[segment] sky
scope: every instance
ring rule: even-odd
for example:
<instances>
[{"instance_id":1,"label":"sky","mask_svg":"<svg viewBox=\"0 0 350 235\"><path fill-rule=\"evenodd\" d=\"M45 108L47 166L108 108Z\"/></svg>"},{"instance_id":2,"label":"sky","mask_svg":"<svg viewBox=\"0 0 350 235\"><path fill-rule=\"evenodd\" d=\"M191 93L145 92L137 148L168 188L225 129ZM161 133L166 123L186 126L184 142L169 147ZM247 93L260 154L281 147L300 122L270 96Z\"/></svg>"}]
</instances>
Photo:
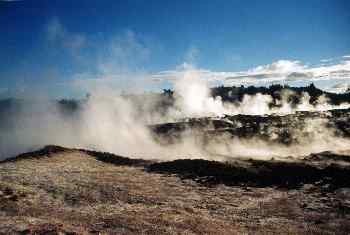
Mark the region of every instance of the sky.
<instances>
[{"instance_id":1,"label":"sky","mask_svg":"<svg viewBox=\"0 0 350 235\"><path fill-rule=\"evenodd\" d=\"M80 96L97 86L107 86L117 90L158 91L164 88L171 88L172 81L180 76L187 68L198 70L201 77L213 85L268 85L274 83L287 83L293 85L303 85L313 82L319 87L330 90L344 89L350 85L350 0L291 0L287 1L273 0L269 1L251 0L199 0L195 1L145 0L102 1L84 0L18 0L6 1L0 0L0 97L34 94L43 94L55 97L73 97Z\"/></svg>"}]
</instances>

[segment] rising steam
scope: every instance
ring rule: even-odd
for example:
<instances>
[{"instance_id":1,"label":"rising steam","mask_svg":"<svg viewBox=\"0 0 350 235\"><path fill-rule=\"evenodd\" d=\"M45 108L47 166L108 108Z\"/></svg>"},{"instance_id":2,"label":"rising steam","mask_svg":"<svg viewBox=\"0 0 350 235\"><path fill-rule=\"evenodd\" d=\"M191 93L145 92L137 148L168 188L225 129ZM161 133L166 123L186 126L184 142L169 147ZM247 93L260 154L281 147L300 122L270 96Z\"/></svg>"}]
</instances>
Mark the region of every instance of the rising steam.
<instances>
[{"instance_id":1,"label":"rising steam","mask_svg":"<svg viewBox=\"0 0 350 235\"><path fill-rule=\"evenodd\" d=\"M295 130L294 136L300 135L299 145L289 146L274 144L268 144L264 141L256 138L250 139L229 138L225 136L217 138L205 144L191 131L182 133L177 142L171 145L163 146L154 137L148 126L151 120L159 122L172 121L190 117L221 117L225 115L245 114L250 115L282 115L289 114L299 111L322 111L339 108L347 108L350 104L344 104L336 106L330 104L325 96L319 97L316 105L310 105L310 95L303 93L300 104L292 105L288 100L288 96L292 95L291 91L284 91L277 107L269 107L273 97L261 94L253 96L245 95L241 103L224 103L220 97L212 97L207 82L201 78L195 69L188 68L174 83L175 96L175 104L162 114L145 110L141 116L135 107L135 103L120 95L117 95L110 91L95 90L89 99L81 105L79 112L72 114L66 114L60 110L56 102L51 102L47 100L29 100L15 115L10 117L6 126L1 127L0 140L0 158L5 158L50 144L61 145L69 147L95 149L101 151L107 151L131 157L166 159L183 158L209 158L218 160L229 157L261 157L265 158L295 155L297 156L327 150L339 150L346 149L349 143L336 137L333 130L329 129L323 121L315 120L311 122L302 130ZM305 137L305 132L314 134ZM151 106L143 104L144 108ZM145 103L149 101L141 100Z\"/></svg>"},{"instance_id":2,"label":"rising steam","mask_svg":"<svg viewBox=\"0 0 350 235\"><path fill-rule=\"evenodd\" d=\"M327 97L323 95L318 98L315 106L310 103L310 95L306 92L302 93L301 102L295 106L287 99L295 93L290 90L284 90L281 95L281 99L279 102L278 107L272 108L269 106L273 99L270 95L264 95L259 93L255 95L245 95L240 103L236 104L226 103L222 102L221 96L213 97L210 94L210 90L206 80L201 79L199 72L193 68L189 67L179 78L175 80L174 85L176 96L176 103L180 116L191 117L213 116L234 115L240 114L251 115L269 115L273 114L282 115L291 114L300 111L324 111L334 109L342 109L349 108L350 104L346 103L338 105L331 105Z\"/></svg>"}]
</instances>

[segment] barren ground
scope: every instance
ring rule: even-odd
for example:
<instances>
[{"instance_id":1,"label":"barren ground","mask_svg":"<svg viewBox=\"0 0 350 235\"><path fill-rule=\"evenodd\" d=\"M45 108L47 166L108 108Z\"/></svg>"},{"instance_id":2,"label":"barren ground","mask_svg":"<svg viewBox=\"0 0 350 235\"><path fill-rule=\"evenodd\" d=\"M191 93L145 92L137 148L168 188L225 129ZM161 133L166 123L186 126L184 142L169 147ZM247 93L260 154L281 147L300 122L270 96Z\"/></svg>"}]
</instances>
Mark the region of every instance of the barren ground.
<instances>
[{"instance_id":1,"label":"barren ground","mask_svg":"<svg viewBox=\"0 0 350 235\"><path fill-rule=\"evenodd\" d=\"M343 175L320 175L318 179L310 177L309 182L300 182L291 176L264 184L252 184L249 179L245 180L242 176L228 179L223 175L207 171L206 175L201 175L200 171L190 169L193 161L184 162L187 168L178 162L158 163L127 159L103 153L67 149L51 146L37 152L25 154L13 160L0 163L0 234L157 234L348 234L350 230L350 190L349 179L340 180L339 177L350 176L347 156L343 155L341 161L335 160L333 154L314 155L292 169L299 171L304 165L313 166L308 170L318 168L322 173L326 166L337 167L344 170ZM266 177L266 171L252 166L264 162L246 162L229 164L235 167L245 167L257 177ZM201 167L212 169L212 165L225 168L226 164L201 160ZM273 169L275 162L270 165L264 165L264 169ZM172 169L177 168L176 172L168 171L169 163Z\"/></svg>"}]
</instances>

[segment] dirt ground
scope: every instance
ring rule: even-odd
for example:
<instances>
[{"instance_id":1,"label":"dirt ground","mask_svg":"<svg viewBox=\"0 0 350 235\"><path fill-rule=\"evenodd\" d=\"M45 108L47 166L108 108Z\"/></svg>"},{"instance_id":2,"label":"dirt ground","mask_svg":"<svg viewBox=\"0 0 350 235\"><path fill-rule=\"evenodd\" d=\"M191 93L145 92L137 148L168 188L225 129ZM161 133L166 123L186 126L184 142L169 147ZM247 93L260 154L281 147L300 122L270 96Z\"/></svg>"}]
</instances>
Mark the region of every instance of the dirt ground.
<instances>
[{"instance_id":1,"label":"dirt ground","mask_svg":"<svg viewBox=\"0 0 350 235\"><path fill-rule=\"evenodd\" d=\"M170 173L166 174L146 170L153 163L137 162L105 161L95 153L80 150L63 149L45 150L24 155L15 160L0 163L0 234L350 234L350 187L331 188L329 184L321 184L316 182L304 184L300 187L289 188L272 185L266 186L229 185L224 183L204 184L192 177L181 177L177 174Z\"/></svg>"}]
</instances>

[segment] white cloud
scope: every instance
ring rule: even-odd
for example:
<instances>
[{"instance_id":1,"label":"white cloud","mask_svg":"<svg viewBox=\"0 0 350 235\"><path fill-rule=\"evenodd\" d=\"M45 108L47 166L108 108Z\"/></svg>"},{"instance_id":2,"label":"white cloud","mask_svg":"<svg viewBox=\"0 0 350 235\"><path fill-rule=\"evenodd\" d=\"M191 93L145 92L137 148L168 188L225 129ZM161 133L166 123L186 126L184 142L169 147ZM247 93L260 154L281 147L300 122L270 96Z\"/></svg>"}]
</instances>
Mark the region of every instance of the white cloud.
<instances>
[{"instance_id":1,"label":"white cloud","mask_svg":"<svg viewBox=\"0 0 350 235\"><path fill-rule=\"evenodd\" d=\"M343 93L349 90L350 88L350 82L344 82L342 83L337 83L337 84L333 86L328 89L327 90L334 93Z\"/></svg>"},{"instance_id":2,"label":"white cloud","mask_svg":"<svg viewBox=\"0 0 350 235\"><path fill-rule=\"evenodd\" d=\"M308 83L317 81L338 80L350 80L350 61L344 60L341 61L336 64L316 66L310 67L304 64L300 61L279 60L270 64L258 66L254 68L245 71L227 72L217 72L204 69L197 69L198 73L202 78L214 83L220 82L225 85L267 85L273 83L307 82ZM164 71L160 72L152 76L153 80L157 81L168 80L174 80L182 76L187 65L186 63L174 70Z\"/></svg>"},{"instance_id":3,"label":"white cloud","mask_svg":"<svg viewBox=\"0 0 350 235\"><path fill-rule=\"evenodd\" d=\"M259 66L255 68L250 70L251 73L264 74L268 74L279 73L281 74L293 72L298 72L303 70L308 66L302 65L300 61L299 61L279 60L278 61L271 63L271 64Z\"/></svg>"},{"instance_id":4,"label":"white cloud","mask_svg":"<svg viewBox=\"0 0 350 235\"><path fill-rule=\"evenodd\" d=\"M345 55L341 58L343 58L343 60L349 61L350 59L350 55Z\"/></svg>"},{"instance_id":5,"label":"white cloud","mask_svg":"<svg viewBox=\"0 0 350 235\"><path fill-rule=\"evenodd\" d=\"M334 60L334 58L330 58L328 59L321 59L320 62L323 63L328 63Z\"/></svg>"}]
</instances>

